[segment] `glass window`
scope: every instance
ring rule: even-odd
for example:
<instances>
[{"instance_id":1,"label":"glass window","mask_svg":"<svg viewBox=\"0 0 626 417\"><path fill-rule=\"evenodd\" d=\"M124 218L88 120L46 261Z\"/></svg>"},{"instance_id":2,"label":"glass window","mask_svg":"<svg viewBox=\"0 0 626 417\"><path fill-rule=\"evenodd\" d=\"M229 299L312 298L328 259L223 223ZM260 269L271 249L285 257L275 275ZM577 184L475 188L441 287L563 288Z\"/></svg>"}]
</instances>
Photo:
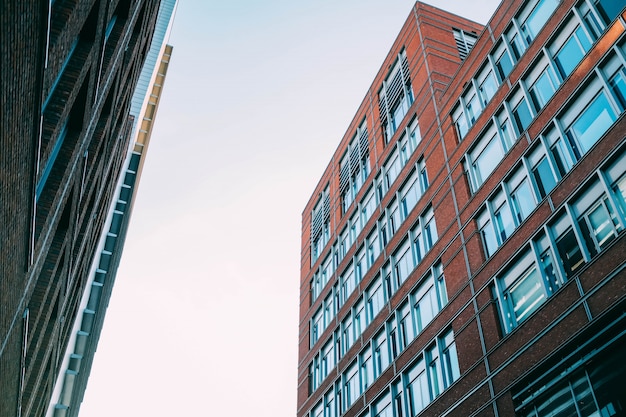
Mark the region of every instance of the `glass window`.
<instances>
[{"instance_id":1,"label":"glass window","mask_svg":"<svg viewBox=\"0 0 626 417\"><path fill-rule=\"evenodd\" d=\"M411 312L411 308L410 303L406 302L398 308L397 313L398 320L400 333L400 340L401 350L404 350L408 345L415 337L415 332L413 326L413 322Z\"/></svg>"},{"instance_id":2,"label":"glass window","mask_svg":"<svg viewBox=\"0 0 626 417\"><path fill-rule=\"evenodd\" d=\"M393 417L393 410L391 402L391 396L388 390L384 395L375 401L372 407L372 411L373 417Z\"/></svg>"},{"instance_id":3,"label":"glass window","mask_svg":"<svg viewBox=\"0 0 626 417\"><path fill-rule=\"evenodd\" d=\"M490 65L489 65L483 70L483 74L480 74L478 78L479 87L479 91L483 106L487 105L496 92L498 87L498 84L495 77Z\"/></svg>"},{"instance_id":4,"label":"glass window","mask_svg":"<svg viewBox=\"0 0 626 417\"><path fill-rule=\"evenodd\" d=\"M470 125L474 124L476 120L482 111L482 108L479 102L478 96L472 88L465 96L465 100L467 113L469 120Z\"/></svg>"},{"instance_id":5,"label":"glass window","mask_svg":"<svg viewBox=\"0 0 626 417\"><path fill-rule=\"evenodd\" d=\"M371 322L382 309L385 303L384 292L380 275L378 275L376 279L372 282L366 291L367 300L368 322Z\"/></svg>"},{"instance_id":6,"label":"glass window","mask_svg":"<svg viewBox=\"0 0 626 417\"><path fill-rule=\"evenodd\" d=\"M560 259L562 265L566 276L569 278L585 263L584 257L568 215L565 212L554 224L552 228L554 234L556 238L556 245Z\"/></svg>"},{"instance_id":7,"label":"glass window","mask_svg":"<svg viewBox=\"0 0 626 417\"><path fill-rule=\"evenodd\" d=\"M400 191L402 212L403 218L407 217L421 196L421 192L419 183L418 173L416 169L411 175Z\"/></svg>"},{"instance_id":8,"label":"glass window","mask_svg":"<svg viewBox=\"0 0 626 417\"><path fill-rule=\"evenodd\" d=\"M513 107L512 111L516 126L520 134L526 129L532 120L532 115L529 107L527 103L525 98L521 98L521 100Z\"/></svg>"},{"instance_id":9,"label":"glass window","mask_svg":"<svg viewBox=\"0 0 626 417\"><path fill-rule=\"evenodd\" d=\"M385 179L385 184L388 190L398 176L402 167L401 166L400 159L397 152L395 150L384 165Z\"/></svg>"},{"instance_id":10,"label":"glass window","mask_svg":"<svg viewBox=\"0 0 626 417\"><path fill-rule=\"evenodd\" d=\"M529 92L536 110L538 111L544 107L550 99L558 87L559 83L551 66L547 65L541 72L529 88Z\"/></svg>"},{"instance_id":11,"label":"glass window","mask_svg":"<svg viewBox=\"0 0 626 417\"><path fill-rule=\"evenodd\" d=\"M499 192L491 202L497 231L502 242L504 242L512 233L515 229L515 225L510 207L503 192Z\"/></svg>"},{"instance_id":12,"label":"glass window","mask_svg":"<svg viewBox=\"0 0 626 417\"><path fill-rule=\"evenodd\" d=\"M492 256L495 252L499 246L498 242L496 238L495 231L491 218L487 209L486 209L478 216L477 220L478 226L484 247L485 252L488 257Z\"/></svg>"},{"instance_id":13,"label":"glass window","mask_svg":"<svg viewBox=\"0 0 626 417\"><path fill-rule=\"evenodd\" d=\"M462 108L458 107L453 114L453 122L456 127L459 138L460 140L465 136L469 129L468 123Z\"/></svg>"},{"instance_id":14,"label":"glass window","mask_svg":"<svg viewBox=\"0 0 626 417\"><path fill-rule=\"evenodd\" d=\"M460 377L460 370L458 362L458 358L453 331L450 330L438 339L441 347L441 352L443 368L443 374L445 379L444 383L446 387L450 385Z\"/></svg>"},{"instance_id":15,"label":"glass window","mask_svg":"<svg viewBox=\"0 0 626 417\"><path fill-rule=\"evenodd\" d=\"M587 152L613 124L617 117L608 100L604 92L600 92L591 102L579 115L576 119L566 130L566 134L572 143L579 145L583 155Z\"/></svg>"},{"instance_id":16,"label":"glass window","mask_svg":"<svg viewBox=\"0 0 626 417\"><path fill-rule=\"evenodd\" d=\"M626 5L625 0L595 0L596 7L606 23L608 23L614 20Z\"/></svg>"},{"instance_id":17,"label":"glass window","mask_svg":"<svg viewBox=\"0 0 626 417\"><path fill-rule=\"evenodd\" d=\"M477 186L481 185L493 171L505 155L500 143L494 134L489 140L481 139L476 148L483 146L482 149L474 149L471 153Z\"/></svg>"},{"instance_id":18,"label":"glass window","mask_svg":"<svg viewBox=\"0 0 626 417\"><path fill-rule=\"evenodd\" d=\"M525 177L511 193L511 197L516 218L519 224L534 210L536 204L533 193L528 181Z\"/></svg>"},{"instance_id":19,"label":"glass window","mask_svg":"<svg viewBox=\"0 0 626 417\"><path fill-rule=\"evenodd\" d=\"M350 407L360 395L358 369L356 361L348 369L344 374L344 394L346 409Z\"/></svg>"},{"instance_id":20,"label":"glass window","mask_svg":"<svg viewBox=\"0 0 626 417\"><path fill-rule=\"evenodd\" d=\"M498 46L496 47L492 56L495 63L495 65L500 81L504 81L504 80L509 74L513 68L514 62L510 55L510 54L503 42L500 42Z\"/></svg>"},{"instance_id":21,"label":"glass window","mask_svg":"<svg viewBox=\"0 0 626 417\"><path fill-rule=\"evenodd\" d=\"M390 363L389 350L389 346L387 340L387 335L384 327L373 339L374 358L375 370L377 376L380 376L384 370L388 367Z\"/></svg>"},{"instance_id":22,"label":"glass window","mask_svg":"<svg viewBox=\"0 0 626 417\"><path fill-rule=\"evenodd\" d=\"M398 250L393 256L395 263L395 272L398 278L399 285L405 282L409 275L412 271L414 267L413 261L410 249L410 241L405 241Z\"/></svg>"},{"instance_id":23,"label":"glass window","mask_svg":"<svg viewBox=\"0 0 626 417\"><path fill-rule=\"evenodd\" d=\"M550 46L550 50L555 50L554 55L554 61L561 76L565 78L570 74L582 59L591 47L591 43L586 33L582 27L579 24L563 42L558 35L556 40L560 49L555 48L555 46Z\"/></svg>"},{"instance_id":24,"label":"glass window","mask_svg":"<svg viewBox=\"0 0 626 417\"><path fill-rule=\"evenodd\" d=\"M372 351L369 345L361 354L361 368L362 390L363 392L373 383L374 379L374 375L372 355Z\"/></svg>"},{"instance_id":25,"label":"glass window","mask_svg":"<svg viewBox=\"0 0 626 417\"><path fill-rule=\"evenodd\" d=\"M407 384L406 382L407 389L409 410L411 416L415 416L425 408L430 403L431 399L430 395L427 375L423 358L420 358L406 374Z\"/></svg>"},{"instance_id":26,"label":"glass window","mask_svg":"<svg viewBox=\"0 0 626 417\"><path fill-rule=\"evenodd\" d=\"M527 10L523 10L520 15L521 27L527 41L530 44L540 31L559 4L559 0L539 0L534 8L530 12L526 18L522 20L523 16L527 14Z\"/></svg>"},{"instance_id":27,"label":"glass window","mask_svg":"<svg viewBox=\"0 0 626 417\"><path fill-rule=\"evenodd\" d=\"M544 148L542 144L538 144L536 148L529 153L527 157L531 170L533 179L535 183L540 196L543 198L556 186L557 180L552 168L551 164L547 156Z\"/></svg>"},{"instance_id":28,"label":"glass window","mask_svg":"<svg viewBox=\"0 0 626 417\"><path fill-rule=\"evenodd\" d=\"M418 332L421 332L432 320L442 307L438 303L436 291L433 280L432 275L428 275L430 276L416 289L412 295L415 324Z\"/></svg>"},{"instance_id":29,"label":"glass window","mask_svg":"<svg viewBox=\"0 0 626 417\"><path fill-rule=\"evenodd\" d=\"M441 393L444 389L442 369L439 351L439 347L437 344L433 344L432 346L427 349L425 355L428 362L428 374L429 378L430 386L432 390L432 396L435 397Z\"/></svg>"}]
</instances>

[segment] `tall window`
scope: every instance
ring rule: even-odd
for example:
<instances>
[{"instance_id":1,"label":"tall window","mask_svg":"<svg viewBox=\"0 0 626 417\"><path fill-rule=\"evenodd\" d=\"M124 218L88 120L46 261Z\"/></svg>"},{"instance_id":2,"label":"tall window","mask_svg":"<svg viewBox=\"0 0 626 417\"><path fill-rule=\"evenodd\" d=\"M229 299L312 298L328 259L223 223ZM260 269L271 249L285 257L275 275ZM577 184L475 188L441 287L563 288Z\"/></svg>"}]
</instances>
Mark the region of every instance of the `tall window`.
<instances>
[{"instance_id":1,"label":"tall window","mask_svg":"<svg viewBox=\"0 0 626 417\"><path fill-rule=\"evenodd\" d=\"M328 185L322 193L319 200L311 214L311 228L310 232L311 236L311 266L315 263L319 257L323 249L328 242L330 235L330 199Z\"/></svg>"},{"instance_id":2,"label":"tall window","mask_svg":"<svg viewBox=\"0 0 626 417\"><path fill-rule=\"evenodd\" d=\"M409 71L408 61L405 49L399 53L395 63L390 71L379 92L379 106L381 122L383 128L385 143L388 143L400 124L414 100Z\"/></svg>"},{"instance_id":3,"label":"tall window","mask_svg":"<svg viewBox=\"0 0 626 417\"><path fill-rule=\"evenodd\" d=\"M363 185L370 171L369 159L368 136L366 121L364 121L362 125L358 128L354 138L349 145L344 156L341 161L340 166L340 189L342 201L342 209L344 213L346 212L354 200L358 192Z\"/></svg>"}]
</instances>

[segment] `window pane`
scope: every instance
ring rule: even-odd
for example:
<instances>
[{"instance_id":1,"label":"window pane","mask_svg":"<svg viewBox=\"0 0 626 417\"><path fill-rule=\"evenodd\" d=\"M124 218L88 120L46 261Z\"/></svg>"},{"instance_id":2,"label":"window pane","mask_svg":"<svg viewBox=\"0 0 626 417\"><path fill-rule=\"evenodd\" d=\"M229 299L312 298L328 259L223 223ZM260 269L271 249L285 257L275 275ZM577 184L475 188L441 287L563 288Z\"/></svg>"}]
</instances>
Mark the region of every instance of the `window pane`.
<instances>
[{"instance_id":1,"label":"window pane","mask_svg":"<svg viewBox=\"0 0 626 417\"><path fill-rule=\"evenodd\" d=\"M518 222L521 223L533 210L535 206L535 202L533 194L527 180L524 180L512 194L512 198L515 210L515 212Z\"/></svg>"},{"instance_id":2,"label":"window pane","mask_svg":"<svg viewBox=\"0 0 626 417\"><path fill-rule=\"evenodd\" d=\"M535 8L531 13L524 24L522 25L522 29L529 43L533 40L545 24L552 13L559 4L559 0L540 0L539 4Z\"/></svg>"},{"instance_id":3,"label":"window pane","mask_svg":"<svg viewBox=\"0 0 626 417\"><path fill-rule=\"evenodd\" d=\"M544 71L530 88L530 94L536 109L539 110L545 106L556 90L558 83L551 67L547 67Z\"/></svg>"},{"instance_id":4,"label":"window pane","mask_svg":"<svg viewBox=\"0 0 626 417\"><path fill-rule=\"evenodd\" d=\"M515 229L513 218L509 205L504 201L501 206L497 208L494 214L499 235L502 242L508 238L512 234Z\"/></svg>"},{"instance_id":5,"label":"window pane","mask_svg":"<svg viewBox=\"0 0 626 417\"><path fill-rule=\"evenodd\" d=\"M626 83L623 76L621 71L616 74L609 80L609 84L613 93L617 100L620 104L622 110L626 109Z\"/></svg>"},{"instance_id":6,"label":"window pane","mask_svg":"<svg viewBox=\"0 0 626 417\"><path fill-rule=\"evenodd\" d=\"M546 297L541 281L540 275L534 266L521 280L512 287L510 291L511 300L515 321L518 323L525 319L530 314L538 308L542 304Z\"/></svg>"},{"instance_id":7,"label":"window pane","mask_svg":"<svg viewBox=\"0 0 626 417\"><path fill-rule=\"evenodd\" d=\"M488 103L494 95L497 89L498 85L493 74L493 72L489 72L485 79L480 86L480 91L484 106Z\"/></svg>"},{"instance_id":8,"label":"window pane","mask_svg":"<svg viewBox=\"0 0 626 417\"><path fill-rule=\"evenodd\" d=\"M478 186L482 184L495 168L504 155L500 145L494 136L474 162L474 164Z\"/></svg>"},{"instance_id":9,"label":"window pane","mask_svg":"<svg viewBox=\"0 0 626 417\"><path fill-rule=\"evenodd\" d=\"M533 175L541 196L542 198L546 196L556 185L556 180L553 173L549 163L546 157L543 157L541 161L533 168Z\"/></svg>"},{"instance_id":10,"label":"window pane","mask_svg":"<svg viewBox=\"0 0 626 417\"><path fill-rule=\"evenodd\" d=\"M513 110L513 114L519 133L523 132L532 120L532 116L529 108L527 103L525 99L522 99L520 103Z\"/></svg>"},{"instance_id":11,"label":"window pane","mask_svg":"<svg viewBox=\"0 0 626 417\"><path fill-rule=\"evenodd\" d=\"M575 138L580 146L583 154L587 152L597 141L611 126L616 119L616 117L604 93L600 93L593 101L583 112L567 131L567 133Z\"/></svg>"},{"instance_id":12,"label":"window pane","mask_svg":"<svg viewBox=\"0 0 626 417\"><path fill-rule=\"evenodd\" d=\"M501 56L497 59L496 64L501 81L505 79L513 68L513 63L511 59L507 50L504 50Z\"/></svg>"},{"instance_id":13,"label":"window pane","mask_svg":"<svg viewBox=\"0 0 626 417\"><path fill-rule=\"evenodd\" d=\"M498 248L498 243L496 239L495 232L492 225L491 220L481 229L481 235L485 247L486 253L488 257L492 255Z\"/></svg>"},{"instance_id":14,"label":"window pane","mask_svg":"<svg viewBox=\"0 0 626 417\"><path fill-rule=\"evenodd\" d=\"M578 27L564 44L555 57L555 62L560 73L565 78L569 75L582 59L591 46L590 42L587 37L582 28Z\"/></svg>"},{"instance_id":15,"label":"window pane","mask_svg":"<svg viewBox=\"0 0 626 417\"><path fill-rule=\"evenodd\" d=\"M567 277L571 277L576 270L585 263L582 253L573 231L570 227L557 241L557 248Z\"/></svg>"}]
</instances>

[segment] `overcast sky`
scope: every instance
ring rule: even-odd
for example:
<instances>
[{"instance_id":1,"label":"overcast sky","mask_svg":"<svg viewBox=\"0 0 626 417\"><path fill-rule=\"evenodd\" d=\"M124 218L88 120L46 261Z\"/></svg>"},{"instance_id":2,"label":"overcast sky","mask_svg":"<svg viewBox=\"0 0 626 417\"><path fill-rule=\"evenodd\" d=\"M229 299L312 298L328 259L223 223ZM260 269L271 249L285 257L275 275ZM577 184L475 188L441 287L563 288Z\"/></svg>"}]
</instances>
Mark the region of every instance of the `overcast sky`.
<instances>
[{"instance_id":1,"label":"overcast sky","mask_svg":"<svg viewBox=\"0 0 626 417\"><path fill-rule=\"evenodd\" d=\"M301 215L307 201L415 2L408 0L180 0L170 41L174 49L133 213L124 252L81 412L81 417L162 416L296 417L296 407ZM429 0L431 4L485 24L499 1Z\"/></svg>"}]
</instances>

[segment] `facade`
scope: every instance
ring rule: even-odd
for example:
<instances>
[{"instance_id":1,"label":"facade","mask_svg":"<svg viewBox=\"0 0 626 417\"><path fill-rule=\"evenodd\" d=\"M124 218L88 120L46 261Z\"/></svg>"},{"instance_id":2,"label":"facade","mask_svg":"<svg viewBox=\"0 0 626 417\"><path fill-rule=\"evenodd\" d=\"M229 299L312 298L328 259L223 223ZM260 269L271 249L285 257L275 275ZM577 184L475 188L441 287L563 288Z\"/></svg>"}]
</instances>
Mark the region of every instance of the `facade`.
<instances>
[{"instance_id":1,"label":"facade","mask_svg":"<svg viewBox=\"0 0 626 417\"><path fill-rule=\"evenodd\" d=\"M0 161L0 215L2 219L0 254L0 415L33 416L77 416L79 411L120 258L133 200L171 50L165 43L175 8L176 0L82 0L43 2L7 2L1 6L0 46L3 59L0 89L2 96L2 129Z\"/></svg>"},{"instance_id":2,"label":"facade","mask_svg":"<svg viewBox=\"0 0 626 417\"><path fill-rule=\"evenodd\" d=\"M302 232L297 417L512 416L626 416L626 362L626 115L626 2L622 0L514 0L502 2L485 27L420 2L416 3L304 210Z\"/></svg>"}]
</instances>

